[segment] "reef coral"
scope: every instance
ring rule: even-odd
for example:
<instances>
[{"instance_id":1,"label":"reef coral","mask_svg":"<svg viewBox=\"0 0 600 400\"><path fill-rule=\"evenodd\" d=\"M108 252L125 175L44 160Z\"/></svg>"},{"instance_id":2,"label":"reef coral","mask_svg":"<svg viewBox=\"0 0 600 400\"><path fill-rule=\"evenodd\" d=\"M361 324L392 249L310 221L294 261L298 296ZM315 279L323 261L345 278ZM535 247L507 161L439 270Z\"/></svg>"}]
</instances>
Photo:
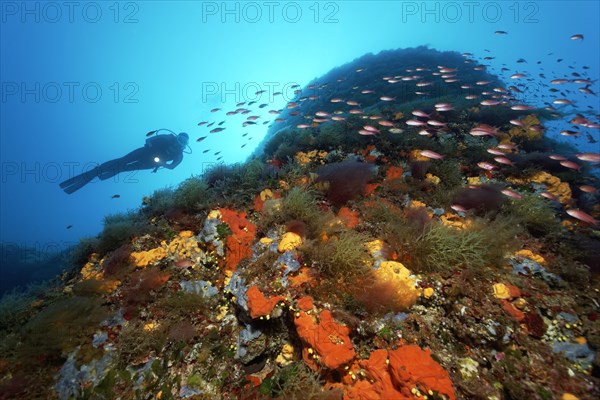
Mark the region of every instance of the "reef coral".
<instances>
[{"instance_id":1,"label":"reef coral","mask_svg":"<svg viewBox=\"0 0 600 400\"><path fill-rule=\"evenodd\" d=\"M539 171L524 178L507 178L507 181L515 184L519 184L523 185L528 183L531 184L541 184L547 192L555 196L563 204L569 204L572 197L571 188L567 182L563 182L557 177L545 171Z\"/></svg>"},{"instance_id":2,"label":"reef coral","mask_svg":"<svg viewBox=\"0 0 600 400\"><path fill-rule=\"evenodd\" d=\"M600 312L598 308L598 227L572 216L575 208L598 219L597 194L576 188L597 182L585 173L543 168L541 149L554 146L543 134L544 110L517 113L501 103L493 112L464 97L458 84L437 97L408 93L401 103L379 98L385 88L415 83L388 76L387 67L429 74L444 67L462 65L464 56L420 48L368 56L332 72L323 81L339 83L321 87L322 96L280 112L287 125L269 134L261 151L239 169L222 165L148 197L139 211L106 218L104 232L81 245L71 272L63 274L54 287L22 294L13 293L0 303L0 398L177 399L472 399L595 399L600 397ZM353 78L363 63L368 66L359 76L373 78L361 106L352 106L360 81ZM486 81L501 89L504 84L485 71L468 69L464 82ZM467 133L476 127L494 132L480 137ZM523 126L512 127L505 117L520 116ZM491 149L507 158L492 166ZM312 121L319 114L339 117ZM345 105L353 111L340 116Z\"/></svg>"},{"instance_id":3,"label":"reef coral","mask_svg":"<svg viewBox=\"0 0 600 400\"><path fill-rule=\"evenodd\" d=\"M317 315L312 315L307 312L300 311L294 320L299 337L304 342L305 346L302 351L303 358L311 368L316 369L320 366L330 369L336 369L352 360L356 354L354 350L352 342L349 336L350 330L347 326L337 324L334 320L329 310L324 310Z\"/></svg>"},{"instance_id":4,"label":"reef coral","mask_svg":"<svg viewBox=\"0 0 600 400\"><path fill-rule=\"evenodd\" d=\"M274 307L285 298L282 296L275 296L268 298L255 286L251 286L246 292L247 300L247 304L250 315L252 318L265 317L269 317Z\"/></svg>"}]
</instances>

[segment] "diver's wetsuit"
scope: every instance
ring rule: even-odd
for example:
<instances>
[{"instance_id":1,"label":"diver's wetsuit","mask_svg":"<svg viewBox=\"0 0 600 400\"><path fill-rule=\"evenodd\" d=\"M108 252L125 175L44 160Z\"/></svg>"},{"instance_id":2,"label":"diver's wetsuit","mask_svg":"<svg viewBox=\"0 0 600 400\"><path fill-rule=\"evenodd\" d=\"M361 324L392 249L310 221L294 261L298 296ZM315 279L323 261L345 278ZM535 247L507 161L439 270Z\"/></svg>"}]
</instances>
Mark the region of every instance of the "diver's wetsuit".
<instances>
[{"instance_id":1,"label":"diver's wetsuit","mask_svg":"<svg viewBox=\"0 0 600 400\"><path fill-rule=\"evenodd\" d=\"M144 147L134 150L123 157L108 161L91 170L66 180L59 185L68 194L72 193L84 186L95 177L104 180L111 178L121 172L148 169L154 169L153 173L160 167L172 169L181 163L185 146L182 146L175 135L157 135L147 139ZM167 161L172 161L168 165Z\"/></svg>"},{"instance_id":2,"label":"diver's wetsuit","mask_svg":"<svg viewBox=\"0 0 600 400\"><path fill-rule=\"evenodd\" d=\"M182 161L183 157L182 153L183 149L177 141L176 137L172 135L159 135L147 139L144 147L135 150L120 158L105 162L98 167L98 176L102 181L110 178L121 172L146 169L157 169L162 166L171 169L175 168ZM173 161L167 165L166 161Z\"/></svg>"}]
</instances>

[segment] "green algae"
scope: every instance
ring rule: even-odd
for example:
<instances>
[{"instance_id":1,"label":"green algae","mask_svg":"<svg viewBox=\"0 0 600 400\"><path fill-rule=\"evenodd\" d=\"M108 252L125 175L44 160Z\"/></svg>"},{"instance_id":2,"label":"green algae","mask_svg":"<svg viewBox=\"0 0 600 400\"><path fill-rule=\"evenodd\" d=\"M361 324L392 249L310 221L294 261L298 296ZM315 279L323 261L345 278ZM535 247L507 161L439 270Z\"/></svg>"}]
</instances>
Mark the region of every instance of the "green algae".
<instances>
[{"instance_id":1,"label":"green algae","mask_svg":"<svg viewBox=\"0 0 600 400\"><path fill-rule=\"evenodd\" d=\"M298 187L291 188L281 202L280 206L275 207L273 210L265 210L263 217L259 220L258 227L259 231L265 233L275 225L282 225L295 220L302 221L308 228L309 235L313 237L317 235L320 230L323 226L324 218L328 218L318 208L316 204L316 192L309 190L305 190Z\"/></svg>"},{"instance_id":2,"label":"green algae","mask_svg":"<svg viewBox=\"0 0 600 400\"><path fill-rule=\"evenodd\" d=\"M136 212L129 212L127 213L121 213L107 216L104 220L104 227L102 231L98 236L98 242L95 250L102 255L116 249L125 243L131 241L134 237L143 235L149 233L153 230L144 217Z\"/></svg>"},{"instance_id":3,"label":"green algae","mask_svg":"<svg viewBox=\"0 0 600 400\"><path fill-rule=\"evenodd\" d=\"M102 306L102 299L78 296L73 296L56 301L45 308L22 327L21 332L22 344L18 350L22 357L29 358L39 355L45 355L51 359L60 358L78 346L85 343L95 330L98 325L108 314L107 309Z\"/></svg>"},{"instance_id":4,"label":"green algae","mask_svg":"<svg viewBox=\"0 0 600 400\"><path fill-rule=\"evenodd\" d=\"M314 243L302 249L307 256L315 265L318 271L333 279L344 278L351 278L359 276L366 276L370 270L369 262L370 258L365 245L368 241L372 240L367 234L350 230L343 230L337 235L331 237L324 242Z\"/></svg>"},{"instance_id":5,"label":"green algae","mask_svg":"<svg viewBox=\"0 0 600 400\"><path fill-rule=\"evenodd\" d=\"M322 385L324 383L318 375L310 370L306 365L298 363L293 363L288 366L277 368L273 375L264 380L259 387L259 393L270 398L298 400L305 399L309 400L341 398L341 393L334 390L329 393L325 392Z\"/></svg>"},{"instance_id":6,"label":"green algae","mask_svg":"<svg viewBox=\"0 0 600 400\"><path fill-rule=\"evenodd\" d=\"M197 212L209 208L211 201L211 194L208 188L208 184L200 177L191 177L182 182L174 191L173 206L188 212Z\"/></svg>"},{"instance_id":7,"label":"green algae","mask_svg":"<svg viewBox=\"0 0 600 400\"><path fill-rule=\"evenodd\" d=\"M480 219L474 222L473 227L458 229L438 223L432 224L426 232L416 239L416 244L412 255L418 266L427 271L452 271L458 268L470 268L476 271L482 271L484 267L491 267L500 265L503 261L504 255L517 248L516 237L520 230L513 220L497 218L493 220Z\"/></svg>"},{"instance_id":8,"label":"green algae","mask_svg":"<svg viewBox=\"0 0 600 400\"><path fill-rule=\"evenodd\" d=\"M511 201L503 207L503 213L516 219L516 221L526 228L533 236L539 237L553 234L559 232L562 228L560 221L556 216L554 210L551 206L549 201L536 195L526 195L521 199Z\"/></svg>"}]
</instances>

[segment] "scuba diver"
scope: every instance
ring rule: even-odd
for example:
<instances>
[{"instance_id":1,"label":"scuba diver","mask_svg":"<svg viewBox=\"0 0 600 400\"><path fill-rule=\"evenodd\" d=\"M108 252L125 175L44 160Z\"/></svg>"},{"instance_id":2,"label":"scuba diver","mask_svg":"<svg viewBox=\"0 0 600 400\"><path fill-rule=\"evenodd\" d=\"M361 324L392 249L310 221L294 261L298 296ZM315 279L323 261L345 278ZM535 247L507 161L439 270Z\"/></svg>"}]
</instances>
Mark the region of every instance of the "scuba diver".
<instances>
[{"instance_id":1,"label":"scuba diver","mask_svg":"<svg viewBox=\"0 0 600 400\"><path fill-rule=\"evenodd\" d=\"M147 169L153 169L153 174L161 167L173 169L182 162L184 150L188 147L189 135L184 132L177 134L167 129L159 129L148 133L147 136L153 136L146 139L145 146L135 150L120 158L108 161L88 171L61 182L60 187L68 194L75 192L97 177L101 180L106 180L122 172ZM171 133L167 135L157 135L158 132L164 130ZM191 150L185 154L191 154Z\"/></svg>"}]
</instances>

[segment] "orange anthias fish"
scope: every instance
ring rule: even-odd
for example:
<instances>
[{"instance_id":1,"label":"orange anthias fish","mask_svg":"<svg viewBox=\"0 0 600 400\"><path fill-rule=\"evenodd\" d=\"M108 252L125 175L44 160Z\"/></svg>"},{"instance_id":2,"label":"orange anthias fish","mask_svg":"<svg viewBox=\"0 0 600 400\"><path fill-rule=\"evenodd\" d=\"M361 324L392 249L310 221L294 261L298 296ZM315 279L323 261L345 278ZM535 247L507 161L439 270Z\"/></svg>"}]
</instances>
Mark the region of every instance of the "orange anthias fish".
<instances>
[{"instance_id":1,"label":"orange anthias fish","mask_svg":"<svg viewBox=\"0 0 600 400\"><path fill-rule=\"evenodd\" d=\"M570 209L566 211L568 215L569 215L584 222L594 225L598 224L599 221L595 219L590 215L581 210L577 209Z\"/></svg>"},{"instance_id":2,"label":"orange anthias fish","mask_svg":"<svg viewBox=\"0 0 600 400\"><path fill-rule=\"evenodd\" d=\"M420 152L420 156L421 155L428 158L442 160L445 156L430 150L424 150Z\"/></svg>"},{"instance_id":3,"label":"orange anthias fish","mask_svg":"<svg viewBox=\"0 0 600 400\"><path fill-rule=\"evenodd\" d=\"M187 268L194 265L194 262L190 259L182 259L175 262L175 266L179 268Z\"/></svg>"}]
</instances>

